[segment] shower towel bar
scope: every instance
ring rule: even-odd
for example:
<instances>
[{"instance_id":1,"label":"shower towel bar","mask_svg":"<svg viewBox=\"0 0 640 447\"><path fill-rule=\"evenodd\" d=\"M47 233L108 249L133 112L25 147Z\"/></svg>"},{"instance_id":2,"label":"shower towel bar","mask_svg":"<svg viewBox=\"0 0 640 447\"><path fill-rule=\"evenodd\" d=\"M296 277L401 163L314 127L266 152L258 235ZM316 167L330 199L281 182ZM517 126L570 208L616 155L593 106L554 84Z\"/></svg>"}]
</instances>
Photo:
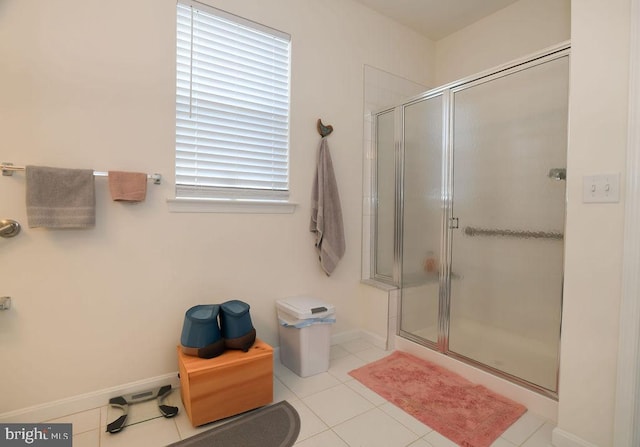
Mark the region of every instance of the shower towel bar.
<instances>
[{"instance_id":1,"label":"shower towel bar","mask_svg":"<svg viewBox=\"0 0 640 447\"><path fill-rule=\"evenodd\" d=\"M503 236L521 238L551 239L558 240L563 240L563 234L558 232L530 231L495 229L487 229L471 227L465 227L464 233L469 236Z\"/></svg>"},{"instance_id":2,"label":"shower towel bar","mask_svg":"<svg viewBox=\"0 0 640 447\"><path fill-rule=\"evenodd\" d=\"M0 168L3 176L12 176L14 171L24 171L26 167L20 166L15 166L11 163L0 163ZM161 174L156 173L152 174L147 174L147 178L153 181L154 184L160 184L162 178ZM108 172L100 171L94 171L94 176L99 177L108 177Z\"/></svg>"}]
</instances>

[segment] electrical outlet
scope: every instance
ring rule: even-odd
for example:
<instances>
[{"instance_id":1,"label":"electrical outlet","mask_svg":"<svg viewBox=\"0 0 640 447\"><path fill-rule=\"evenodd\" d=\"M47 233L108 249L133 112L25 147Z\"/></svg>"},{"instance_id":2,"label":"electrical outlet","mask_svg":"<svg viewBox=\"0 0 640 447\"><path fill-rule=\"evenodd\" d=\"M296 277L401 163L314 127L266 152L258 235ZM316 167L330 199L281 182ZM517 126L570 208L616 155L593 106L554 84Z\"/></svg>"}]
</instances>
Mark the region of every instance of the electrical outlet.
<instances>
[{"instance_id":1,"label":"electrical outlet","mask_svg":"<svg viewBox=\"0 0 640 447\"><path fill-rule=\"evenodd\" d=\"M583 177L583 203L615 203L620 201L620 193L619 189L620 179L620 173L616 174L609 174L586 176Z\"/></svg>"}]
</instances>

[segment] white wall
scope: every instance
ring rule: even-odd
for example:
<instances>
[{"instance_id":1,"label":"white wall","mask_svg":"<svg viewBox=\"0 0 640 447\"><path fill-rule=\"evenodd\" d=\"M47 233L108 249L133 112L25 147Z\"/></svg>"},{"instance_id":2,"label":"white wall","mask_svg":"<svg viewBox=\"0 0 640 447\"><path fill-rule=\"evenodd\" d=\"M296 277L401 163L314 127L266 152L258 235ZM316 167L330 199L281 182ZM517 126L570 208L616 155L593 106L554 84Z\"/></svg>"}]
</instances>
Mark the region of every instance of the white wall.
<instances>
[{"instance_id":1,"label":"white wall","mask_svg":"<svg viewBox=\"0 0 640 447\"><path fill-rule=\"evenodd\" d=\"M307 292L336 304L338 320L334 334L361 327L360 284L363 115L363 65L368 64L417 82L432 80L432 43L351 1L277 0L266 2L211 1L213 5L291 34L293 53L291 109L291 200L300 204L294 214L278 215L168 213L166 199L173 197L175 0L56 1L6 0L0 4L0 133L2 140L2 161L75 168L114 169L163 173L163 185L150 185L146 202L134 205L110 202L105 179L97 179L97 224L94 229L61 231L26 228L24 175L2 178L0 189L1 218L15 218L25 225L24 231L14 239L0 240L1 294L13 297L13 309L0 313L0 356L11 371L0 379L1 413L177 371L175 353L185 311L192 305L238 298L248 302L259 337L274 345L278 344L274 300ZM314 128L318 117L336 128L329 140L341 194L348 251L332 276L327 278L319 267L308 227L310 190L318 136Z\"/></svg>"},{"instance_id":2,"label":"white wall","mask_svg":"<svg viewBox=\"0 0 640 447\"><path fill-rule=\"evenodd\" d=\"M624 198L617 204L582 204L582 177L591 174L620 172L624 177L627 134L627 126L630 0L612 0L607 2L572 2L572 39L569 148L568 152L567 231L565 267L565 283L558 429L598 446L613 446L613 422L618 340L618 325L622 267ZM624 191L624 178L620 189Z\"/></svg>"},{"instance_id":3,"label":"white wall","mask_svg":"<svg viewBox=\"0 0 640 447\"><path fill-rule=\"evenodd\" d=\"M445 84L502 64L569 39L571 4L571 0L521 0L461 30L438 41L436 47L436 85Z\"/></svg>"}]
</instances>

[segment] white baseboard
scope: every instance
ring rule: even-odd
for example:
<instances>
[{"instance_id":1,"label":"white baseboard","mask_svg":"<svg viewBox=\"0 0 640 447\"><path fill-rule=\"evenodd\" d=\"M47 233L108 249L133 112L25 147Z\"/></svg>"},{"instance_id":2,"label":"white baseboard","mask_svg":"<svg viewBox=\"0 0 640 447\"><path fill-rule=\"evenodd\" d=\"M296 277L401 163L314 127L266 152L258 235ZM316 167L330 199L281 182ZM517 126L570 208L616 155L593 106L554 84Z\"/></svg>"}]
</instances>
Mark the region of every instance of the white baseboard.
<instances>
[{"instance_id":1,"label":"white baseboard","mask_svg":"<svg viewBox=\"0 0 640 447\"><path fill-rule=\"evenodd\" d=\"M387 349L387 339L377 334L367 331L360 331L360 338L365 341L372 344L376 347L385 350Z\"/></svg>"},{"instance_id":2,"label":"white baseboard","mask_svg":"<svg viewBox=\"0 0 640 447\"><path fill-rule=\"evenodd\" d=\"M552 445L555 447L597 447L596 445L588 442L580 438L569 432L563 430L555 427L552 432Z\"/></svg>"},{"instance_id":3,"label":"white baseboard","mask_svg":"<svg viewBox=\"0 0 640 447\"><path fill-rule=\"evenodd\" d=\"M332 335L330 343L332 345L343 343L355 340L362 338L362 331L358 330L350 330L352 331L347 331Z\"/></svg>"},{"instance_id":4,"label":"white baseboard","mask_svg":"<svg viewBox=\"0 0 640 447\"><path fill-rule=\"evenodd\" d=\"M37 423L108 405L109 398L130 394L171 384L174 389L179 387L178 373L176 372L97 391L84 394L47 403L0 414L0 423Z\"/></svg>"},{"instance_id":5,"label":"white baseboard","mask_svg":"<svg viewBox=\"0 0 640 447\"><path fill-rule=\"evenodd\" d=\"M108 405L109 399L121 395L130 394L171 384L173 388L179 388L180 384L177 371L168 374L125 384L118 386L59 400L0 414L0 423L36 423L50 420ZM355 330L332 335L331 340L331 345L362 339L384 349L386 342L383 338L371 333ZM274 347L274 358L279 360L279 347Z\"/></svg>"}]
</instances>

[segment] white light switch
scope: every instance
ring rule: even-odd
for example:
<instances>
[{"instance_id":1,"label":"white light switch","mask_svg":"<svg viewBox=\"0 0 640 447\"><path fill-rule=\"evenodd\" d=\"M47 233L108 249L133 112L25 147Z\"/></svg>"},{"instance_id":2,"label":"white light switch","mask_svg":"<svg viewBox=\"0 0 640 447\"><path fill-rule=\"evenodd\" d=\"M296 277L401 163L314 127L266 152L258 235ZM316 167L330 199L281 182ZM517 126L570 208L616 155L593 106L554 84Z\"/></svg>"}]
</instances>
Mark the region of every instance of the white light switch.
<instances>
[{"instance_id":1,"label":"white light switch","mask_svg":"<svg viewBox=\"0 0 640 447\"><path fill-rule=\"evenodd\" d=\"M620 174L609 174L586 176L583 177L583 203L604 203L619 202L620 198L619 190Z\"/></svg>"}]
</instances>

